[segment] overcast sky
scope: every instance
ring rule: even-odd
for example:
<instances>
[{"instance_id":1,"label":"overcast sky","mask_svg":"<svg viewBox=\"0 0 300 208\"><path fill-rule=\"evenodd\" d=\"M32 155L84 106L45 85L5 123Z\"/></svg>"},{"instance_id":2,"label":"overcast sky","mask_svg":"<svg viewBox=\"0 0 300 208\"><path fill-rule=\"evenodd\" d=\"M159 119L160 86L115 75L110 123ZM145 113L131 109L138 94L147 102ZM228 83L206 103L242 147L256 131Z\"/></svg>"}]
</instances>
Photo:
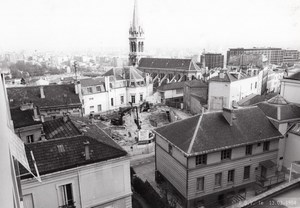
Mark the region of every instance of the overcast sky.
<instances>
[{"instance_id":1,"label":"overcast sky","mask_svg":"<svg viewBox=\"0 0 300 208\"><path fill-rule=\"evenodd\" d=\"M300 49L300 0L295 0L138 0L139 16L145 31L145 46L147 50L170 48L196 48L200 50L204 48L209 51L223 51L230 47L254 47L269 46ZM11 0L0 0L0 21L1 25L0 40L0 50L36 49L41 50L100 49L109 47L124 49L128 48L128 30L132 17L134 0Z\"/></svg>"}]
</instances>

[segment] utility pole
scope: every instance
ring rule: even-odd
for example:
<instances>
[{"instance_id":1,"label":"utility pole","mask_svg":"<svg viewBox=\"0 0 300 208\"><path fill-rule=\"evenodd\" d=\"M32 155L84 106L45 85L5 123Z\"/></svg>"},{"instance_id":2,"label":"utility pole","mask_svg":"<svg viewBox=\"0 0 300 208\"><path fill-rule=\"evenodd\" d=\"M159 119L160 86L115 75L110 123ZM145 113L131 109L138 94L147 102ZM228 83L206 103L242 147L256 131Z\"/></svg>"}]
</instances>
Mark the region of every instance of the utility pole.
<instances>
[{"instance_id":1,"label":"utility pole","mask_svg":"<svg viewBox=\"0 0 300 208\"><path fill-rule=\"evenodd\" d=\"M77 83L77 69L78 65L77 61L74 61L74 64L73 64L75 72L75 77Z\"/></svg>"}]
</instances>

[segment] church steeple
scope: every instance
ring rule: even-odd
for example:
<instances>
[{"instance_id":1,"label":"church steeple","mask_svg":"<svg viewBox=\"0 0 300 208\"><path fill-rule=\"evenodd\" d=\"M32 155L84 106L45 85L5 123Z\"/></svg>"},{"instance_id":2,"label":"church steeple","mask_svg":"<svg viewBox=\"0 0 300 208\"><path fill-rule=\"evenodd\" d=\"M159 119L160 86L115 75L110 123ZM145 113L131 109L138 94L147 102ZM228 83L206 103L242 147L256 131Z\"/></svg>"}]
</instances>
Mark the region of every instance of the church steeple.
<instances>
[{"instance_id":1,"label":"church steeple","mask_svg":"<svg viewBox=\"0 0 300 208\"><path fill-rule=\"evenodd\" d=\"M138 8L137 1L135 0L134 5L133 16L132 27L134 30L138 30L137 29L139 25L138 20Z\"/></svg>"},{"instance_id":2,"label":"church steeple","mask_svg":"<svg viewBox=\"0 0 300 208\"><path fill-rule=\"evenodd\" d=\"M133 17L131 25L129 31L129 45L130 49L129 56L129 65L134 65L138 64L140 58L143 56L144 52L144 32L139 22L137 0L135 0L134 4Z\"/></svg>"}]
</instances>

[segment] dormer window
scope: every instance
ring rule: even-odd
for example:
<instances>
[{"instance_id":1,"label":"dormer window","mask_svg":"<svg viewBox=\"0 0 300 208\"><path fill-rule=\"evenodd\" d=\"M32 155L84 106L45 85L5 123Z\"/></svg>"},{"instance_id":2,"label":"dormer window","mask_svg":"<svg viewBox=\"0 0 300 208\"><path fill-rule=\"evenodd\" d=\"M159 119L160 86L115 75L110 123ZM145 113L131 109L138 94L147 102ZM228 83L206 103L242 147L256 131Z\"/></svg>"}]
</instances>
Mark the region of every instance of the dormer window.
<instances>
[{"instance_id":1,"label":"dormer window","mask_svg":"<svg viewBox=\"0 0 300 208\"><path fill-rule=\"evenodd\" d=\"M222 150L221 153L221 160L230 159L231 159L231 154L232 150L230 149L225 149L227 150Z\"/></svg>"},{"instance_id":2,"label":"dormer window","mask_svg":"<svg viewBox=\"0 0 300 208\"><path fill-rule=\"evenodd\" d=\"M196 166L199 165L203 164L202 165L208 164L207 163L207 154L201 154L203 155L198 155L197 154L196 159L195 163L196 161Z\"/></svg>"}]
</instances>

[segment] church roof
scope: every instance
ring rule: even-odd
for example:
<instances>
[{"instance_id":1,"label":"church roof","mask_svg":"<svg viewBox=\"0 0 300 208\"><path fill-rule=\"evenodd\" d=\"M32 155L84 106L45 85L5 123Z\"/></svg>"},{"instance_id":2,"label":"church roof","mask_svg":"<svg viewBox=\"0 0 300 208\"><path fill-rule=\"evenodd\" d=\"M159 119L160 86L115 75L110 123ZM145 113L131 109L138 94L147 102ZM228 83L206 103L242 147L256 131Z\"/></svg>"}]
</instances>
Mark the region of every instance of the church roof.
<instances>
[{"instance_id":1,"label":"church roof","mask_svg":"<svg viewBox=\"0 0 300 208\"><path fill-rule=\"evenodd\" d=\"M141 58L138 68L141 69L164 69L168 70L169 69L173 71L174 70L189 71L196 70L200 70L199 66L191 59L187 59L165 58Z\"/></svg>"}]
</instances>

